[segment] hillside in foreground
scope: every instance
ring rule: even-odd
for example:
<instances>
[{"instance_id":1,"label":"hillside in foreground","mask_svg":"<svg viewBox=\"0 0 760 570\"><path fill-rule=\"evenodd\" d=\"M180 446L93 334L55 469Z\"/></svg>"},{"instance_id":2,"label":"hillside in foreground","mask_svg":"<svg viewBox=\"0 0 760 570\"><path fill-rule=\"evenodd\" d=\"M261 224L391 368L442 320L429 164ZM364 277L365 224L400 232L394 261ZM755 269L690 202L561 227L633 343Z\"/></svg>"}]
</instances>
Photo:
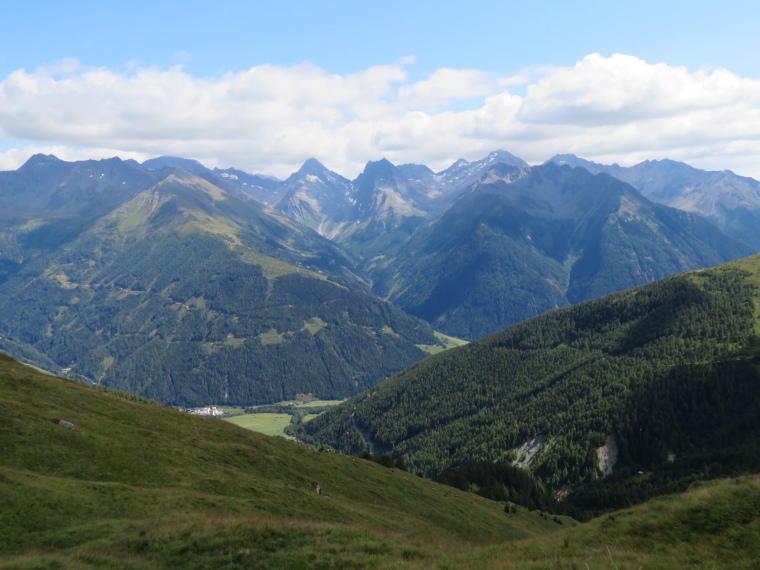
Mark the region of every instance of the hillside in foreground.
<instances>
[{"instance_id":1,"label":"hillside in foreground","mask_svg":"<svg viewBox=\"0 0 760 570\"><path fill-rule=\"evenodd\" d=\"M372 566L372 561L388 559L387 543L408 543L408 551L395 550L398 557L416 558L415 545L432 539L458 545L489 543L527 537L556 528L557 524L530 513L508 518L499 504L360 459L313 451L294 443L253 433L222 421L191 416L130 395L137 403L77 382L44 375L0 355L0 563L0 567L254 567ZM315 493L315 484L319 484L323 494Z\"/></svg>"},{"instance_id":2,"label":"hillside in foreground","mask_svg":"<svg viewBox=\"0 0 760 570\"><path fill-rule=\"evenodd\" d=\"M752 477L694 485L685 495L664 497L634 509L617 512L583 525L563 517L556 520L518 508L515 514L504 513L504 505L356 458L312 451L287 441L258 435L217 420L188 416L135 396L109 393L69 380L45 376L0 355L0 555L1 568L254 568L474 568L671 568L676 567L751 568L760 555L760 481ZM317 481L323 490L319 496L313 488Z\"/></svg>"}]
</instances>

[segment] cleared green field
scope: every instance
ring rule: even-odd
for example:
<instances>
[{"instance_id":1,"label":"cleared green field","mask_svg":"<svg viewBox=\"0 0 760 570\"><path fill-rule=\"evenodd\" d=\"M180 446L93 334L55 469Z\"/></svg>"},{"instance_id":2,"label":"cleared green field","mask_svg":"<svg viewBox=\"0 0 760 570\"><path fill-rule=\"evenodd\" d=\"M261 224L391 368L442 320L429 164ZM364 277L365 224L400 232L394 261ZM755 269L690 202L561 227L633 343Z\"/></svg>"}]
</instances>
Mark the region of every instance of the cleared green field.
<instances>
[{"instance_id":1,"label":"cleared green field","mask_svg":"<svg viewBox=\"0 0 760 570\"><path fill-rule=\"evenodd\" d=\"M283 436L285 427L290 424L292 415L287 414L260 413L262 414L245 414L227 418L224 420L241 427L267 435L278 436Z\"/></svg>"},{"instance_id":2,"label":"cleared green field","mask_svg":"<svg viewBox=\"0 0 760 570\"><path fill-rule=\"evenodd\" d=\"M430 354L436 354L449 349L468 344L468 341L446 335L440 332L434 331L436 338L443 343L444 346L436 345L416 345L417 347Z\"/></svg>"},{"instance_id":3,"label":"cleared green field","mask_svg":"<svg viewBox=\"0 0 760 570\"><path fill-rule=\"evenodd\" d=\"M345 400L315 400L305 403L296 405L297 408L306 408L326 406L334 406L339 404Z\"/></svg>"}]
</instances>

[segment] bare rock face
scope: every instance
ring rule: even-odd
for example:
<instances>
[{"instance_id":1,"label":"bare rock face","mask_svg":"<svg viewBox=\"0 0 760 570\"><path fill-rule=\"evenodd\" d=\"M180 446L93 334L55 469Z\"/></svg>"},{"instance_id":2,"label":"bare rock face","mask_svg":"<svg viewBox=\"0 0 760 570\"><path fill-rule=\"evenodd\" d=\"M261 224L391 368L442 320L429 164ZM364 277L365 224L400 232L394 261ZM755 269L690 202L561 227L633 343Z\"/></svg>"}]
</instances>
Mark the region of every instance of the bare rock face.
<instances>
[{"instance_id":1,"label":"bare rock face","mask_svg":"<svg viewBox=\"0 0 760 570\"><path fill-rule=\"evenodd\" d=\"M618 457L618 446L614 435L609 435L605 444L605 445L597 449L597 454L599 466L599 469L603 477L611 474Z\"/></svg>"}]
</instances>

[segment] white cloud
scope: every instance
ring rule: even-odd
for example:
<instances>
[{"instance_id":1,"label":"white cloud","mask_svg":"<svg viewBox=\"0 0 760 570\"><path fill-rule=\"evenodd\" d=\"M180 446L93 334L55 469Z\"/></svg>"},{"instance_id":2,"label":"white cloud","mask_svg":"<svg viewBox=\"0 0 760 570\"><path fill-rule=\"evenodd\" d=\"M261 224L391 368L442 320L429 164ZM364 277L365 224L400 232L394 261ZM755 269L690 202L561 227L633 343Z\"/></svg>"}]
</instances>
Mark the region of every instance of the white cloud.
<instances>
[{"instance_id":1,"label":"white cloud","mask_svg":"<svg viewBox=\"0 0 760 570\"><path fill-rule=\"evenodd\" d=\"M662 63L651 65L635 57L617 54L607 59L593 53L571 68L557 69L529 87L526 101L519 114L521 120L534 123L590 125L620 124L657 117L665 117L697 109L712 109L747 101L760 100L760 81L741 78L724 69L689 71L683 67L671 67Z\"/></svg>"},{"instance_id":2,"label":"white cloud","mask_svg":"<svg viewBox=\"0 0 760 570\"><path fill-rule=\"evenodd\" d=\"M492 94L494 87L489 74L476 70L461 70L444 68L435 71L428 79L406 86L401 86L398 91L398 103L407 108L416 109L434 110L449 103L451 99L465 99Z\"/></svg>"},{"instance_id":3,"label":"white cloud","mask_svg":"<svg viewBox=\"0 0 760 570\"><path fill-rule=\"evenodd\" d=\"M617 54L607 58L593 53L572 67L536 69L510 77L499 77L476 70L440 69L421 81L409 81L407 70L415 61L411 58L345 75L332 74L308 62L288 68L266 65L209 78L192 77L180 66L163 69L132 63L125 72L85 67L72 60L31 72L17 70L0 81L0 138L37 142L29 146L0 153L0 169L16 168L30 155L42 148L67 160L116 156L139 158L164 154L195 158L210 166L234 166L250 171L286 176L312 155L346 176L355 176L367 161L386 157L395 163L416 162L442 169L458 158L476 159L499 147L536 163L556 153L572 152L593 160L630 164L649 158L671 158L707 168L729 168L746 175L760 176L760 80L739 77L724 68L691 70ZM510 91L518 85L524 96ZM467 101L465 111L457 102Z\"/></svg>"}]
</instances>

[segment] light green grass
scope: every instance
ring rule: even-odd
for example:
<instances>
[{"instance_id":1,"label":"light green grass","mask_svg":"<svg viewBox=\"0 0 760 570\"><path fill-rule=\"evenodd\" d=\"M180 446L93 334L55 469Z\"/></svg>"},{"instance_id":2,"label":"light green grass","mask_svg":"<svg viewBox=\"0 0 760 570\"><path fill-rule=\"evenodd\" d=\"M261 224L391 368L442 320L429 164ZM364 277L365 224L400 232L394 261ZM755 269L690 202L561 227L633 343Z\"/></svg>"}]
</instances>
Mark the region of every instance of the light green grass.
<instances>
[{"instance_id":1,"label":"light green grass","mask_svg":"<svg viewBox=\"0 0 760 570\"><path fill-rule=\"evenodd\" d=\"M745 280L760 288L760 254L755 255L730 262L727 265L736 267L751 273ZM755 297L754 301L755 315L754 334L760 336L760 297Z\"/></svg>"},{"instance_id":2,"label":"light green grass","mask_svg":"<svg viewBox=\"0 0 760 570\"><path fill-rule=\"evenodd\" d=\"M306 408L328 406L333 406L337 405L341 403L346 400L315 400L311 401L296 405L297 408Z\"/></svg>"},{"instance_id":3,"label":"light green grass","mask_svg":"<svg viewBox=\"0 0 760 570\"><path fill-rule=\"evenodd\" d=\"M32 364L26 363L21 363L43 374L51 376L55 376L53 373L39 367Z\"/></svg>"},{"instance_id":4,"label":"light green grass","mask_svg":"<svg viewBox=\"0 0 760 570\"><path fill-rule=\"evenodd\" d=\"M246 429L272 436L284 436L284 428L290 424L292 416L288 414L260 413L258 414L245 414L227 418L224 420Z\"/></svg>"},{"instance_id":5,"label":"light green grass","mask_svg":"<svg viewBox=\"0 0 760 570\"><path fill-rule=\"evenodd\" d=\"M434 330L434 334L439 341L441 341L442 345L438 344L434 345L428 345L418 344L417 347L430 354L436 354L452 348L468 344L468 341L454 337L449 336Z\"/></svg>"}]
</instances>

